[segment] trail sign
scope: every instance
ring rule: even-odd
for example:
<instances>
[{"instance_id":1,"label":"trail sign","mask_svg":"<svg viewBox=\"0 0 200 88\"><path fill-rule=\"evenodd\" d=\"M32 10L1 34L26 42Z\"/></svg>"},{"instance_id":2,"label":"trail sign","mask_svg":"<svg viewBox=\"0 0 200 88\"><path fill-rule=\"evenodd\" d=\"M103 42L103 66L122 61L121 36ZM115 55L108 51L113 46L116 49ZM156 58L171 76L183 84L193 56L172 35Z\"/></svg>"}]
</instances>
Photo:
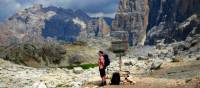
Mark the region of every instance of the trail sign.
<instances>
[{"instance_id":1,"label":"trail sign","mask_svg":"<svg viewBox=\"0 0 200 88\"><path fill-rule=\"evenodd\" d=\"M128 50L128 33L124 31L116 31L111 34L112 38L111 46L112 44L111 48L112 50L116 55L117 56L119 57L119 67L121 72L121 67L122 61L121 56L124 56L126 51Z\"/></svg>"},{"instance_id":2,"label":"trail sign","mask_svg":"<svg viewBox=\"0 0 200 88\"><path fill-rule=\"evenodd\" d=\"M128 42L129 41L112 41L112 51L118 55L118 54L125 55L125 53L128 49L128 44L127 46Z\"/></svg>"},{"instance_id":3,"label":"trail sign","mask_svg":"<svg viewBox=\"0 0 200 88\"><path fill-rule=\"evenodd\" d=\"M128 50L128 33L124 31L116 31L111 34L112 38L112 42L111 43L112 47L111 48L114 53L118 54L119 53L123 53Z\"/></svg>"}]
</instances>

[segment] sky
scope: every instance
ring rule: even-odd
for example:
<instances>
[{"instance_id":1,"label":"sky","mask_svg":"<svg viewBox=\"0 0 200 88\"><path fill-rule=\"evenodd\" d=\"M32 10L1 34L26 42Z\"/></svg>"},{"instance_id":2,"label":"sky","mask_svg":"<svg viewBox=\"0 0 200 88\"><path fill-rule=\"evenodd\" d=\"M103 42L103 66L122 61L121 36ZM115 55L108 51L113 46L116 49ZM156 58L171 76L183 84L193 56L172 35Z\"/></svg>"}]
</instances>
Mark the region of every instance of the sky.
<instances>
[{"instance_id":1,"label":"sky","mask_svg":"<svg viewBox=\"0 0 200 88\"><path fill-rule=\"evenodd\" d=\"M80 9L84 11L89 15L93 17L105 16L106 17L114 17L114 15L117 9L119 0L0 0L0 21L4 21L5 20L9 17L13 15L16 11L19 11L25 8L31 7L34 4L43 4L45 7L50 6L55 6L64 8L69 9L74 9L72 10Z\"/></svg>"}]
</instances>

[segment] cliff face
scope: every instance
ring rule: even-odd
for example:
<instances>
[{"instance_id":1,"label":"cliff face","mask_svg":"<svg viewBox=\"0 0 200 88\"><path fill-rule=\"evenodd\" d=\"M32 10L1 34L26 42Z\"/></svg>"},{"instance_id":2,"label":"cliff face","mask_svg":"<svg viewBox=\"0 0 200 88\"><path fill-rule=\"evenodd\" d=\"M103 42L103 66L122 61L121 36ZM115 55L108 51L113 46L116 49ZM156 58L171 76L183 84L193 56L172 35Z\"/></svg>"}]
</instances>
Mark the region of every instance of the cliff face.
<instances>
[{"instance_id":1,"label":"cliff face","mask_svg":"<svg viewBox=\"0 0 200 88\"><path fill-rule=\"evenodd\" d=\"M145 39L147 44L154 44L158 41L156 40L160 40L164 39L166 43L170 43L176 41L181 41L186 39L190 32L196 27L198 23L196 23L197 21L193 22L195 21L185 22L189 19L193 18L193 16L199 16L200 14L200 1L198 0L120 0L118 11L112 25L112 31L128 31L129 35L129 44L132 45L144 45ZM188 25L184 27L181 27L185 25Z\"/></svg>"},{"instance_id":2,"label":"cliff face","mask_svg":"<svg viewBox=\"0 0 200 88\"><path fill-rule=\"evenodd\" d=\"M109 24L104 20L106 19L101 17L99 18L95 18L89 21L87 28L88 36L89 37L94 37L105 38L110 36L110 32L111 30Z\"/></svg>"},{"instance_id":3,"label":"cliff face","mask_svg":"<svg viewBox=\"0 0 200 88\"><path fill-rule=\"evenodd\" d=\"M148 23L148 15L149 11L148 4L148 0L121 0L119 6L118 11L113 22L112 27L112 31L127 31L129 39L128 37L129 44L130 46L135 45L144 45L144 44L146 37L146 30Z\"/></svg>"},{"instance_id":4,"label":"cliff face","mask_svg":"<svg viewBox=\"0 0 200 88\"><path fill-rule=\"evenodd\" d=\"M189 33L192 31L196 24L192 23L186 27L180 29L179 26L184 25L184 22L190 17L195 14L198 15L200 14L200 0L149 0L149 5L150 9L149 16L148 35L147 41L149 44L153 44L157 41L155 40L165 39L165 43L172 43L170 42L185 40Z\"/></svg>"},{"instance_id":5,"label":"cliff face","mask_svg":"<svg viewBox=\"0 0 200 88\"><path fill-rule=\"evenodd\" d=\"M110 27L109 23L111 23L112 19L106 18L92 18L86 14L86 13L81 10L78 10L74 11L70 9L59 8L54 6L44 7L41 5L37 4L32 7L24 9L24 10L18 12L7 20L7 21L2 24L0 24L0 32L1 30L0 37L1 35L0 41L0 45L9 45L10 42L22 42L27 41L42 42L49 39L54 38L58 40L63 40L69 42L74 42L78 40L85 41L90 36L94 38L99 37L104 37L109 36L110 32ZM91 36L91 35L95 35L96 36ZM4 42L7 41L9 42Z\"/></svg>"},{"instance_id":6,"label":"cliff face","mask_svg":"<svg viewBox=\"0 0 200 88\"><path fill-rule=\"evenodd\" d=\"M39 41L43 41L43 39L41 35L42 33L40 29L42 29L44 26L45 25L44 20L47 20L56 14L52 12L49 12L45 13L40 10L43 8L42 5L34 5L33 7L26 9L23 10L18 12L1 25L0 26L0 31L5 30L1 33L4 34L2 38L5 40L7 41L7 44L3 44L1 45L6 45L18 43L24 41L32 41L34 42ZM3 41L0 41L0 43L3 43ZM4 37L5 37L8 36L7 38L3 38ZM8 34L9 32L9 35L4 35L7 34Z\"/></svg>"}]
</instances>

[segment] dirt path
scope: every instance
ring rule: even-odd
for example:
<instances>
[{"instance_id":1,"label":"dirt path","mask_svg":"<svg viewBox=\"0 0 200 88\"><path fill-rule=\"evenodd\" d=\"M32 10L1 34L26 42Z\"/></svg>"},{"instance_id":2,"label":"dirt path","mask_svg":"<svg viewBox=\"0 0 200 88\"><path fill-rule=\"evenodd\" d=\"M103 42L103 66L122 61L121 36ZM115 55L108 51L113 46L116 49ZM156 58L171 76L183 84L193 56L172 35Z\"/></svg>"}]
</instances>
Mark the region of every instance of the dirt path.
<instances>
[{"instance_id":1,"label":"dirt path","mask_svg":"<svg viewBox=\"0 0 200 88\"><path fill-rule=\"evenodd\" d=\"M167 63L162 65L160 70L153 71L152 74L149 75L149 77L160 78L176 79L190 79L194 77L200 77L200 61L188 61L186 62L171 63Z\"/></svg>"},{"instance_id":2,"label":"dirt path","mask_svg":"<svg viewBox=\"0 0 200 88\"><path fill-rule=\"evenodd\" d=\"M153 72L149 75L144 77L134 77L133 79L136 83L133 85L123 85L113 86L109 85L102 87L105 88L200 88L200 61L189 61L185 62L171 63L163 64L160 70L157 70ZM86 85L85 85L81 88L100 88L96 85L90 84Z\"/></svg>"},{"instance_id":3,"label":"dirt path","mask_svg":"<svg viewBox=\"0 0 200 88\"><path fill-rule=\"evenodd\" d=\"M183 80L179 80L169 79L153 78L149 78L145 77L141 78L138 77L133 79L137 82L133 85L125 85L113 86L109 85L102 87L105 88L171 88L177 86L181 85L179 84L183 84L186 82ZM98 86L92 85L87 85L83 86L83 88L98 88Z\"/></svg>"}]
</instances>

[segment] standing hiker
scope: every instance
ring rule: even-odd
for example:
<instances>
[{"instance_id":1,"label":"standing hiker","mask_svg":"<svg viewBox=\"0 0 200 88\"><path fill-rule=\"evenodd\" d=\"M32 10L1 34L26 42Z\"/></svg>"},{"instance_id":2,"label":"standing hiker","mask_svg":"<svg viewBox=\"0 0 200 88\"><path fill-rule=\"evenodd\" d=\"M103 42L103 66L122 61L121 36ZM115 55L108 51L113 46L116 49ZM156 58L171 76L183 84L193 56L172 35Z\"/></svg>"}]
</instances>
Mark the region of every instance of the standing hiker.
<instances>
[{"instance_id":1,"label":"standing hiker","mask_svg":"<svg viewBox=\"0 0 200 88\"><path fill-rule=\"evenodd\" d=\"M104 55L103 51L99 51L98 53L99 57L98 66L99 64L100 77L101 75L102 81L101 86L106 85L106 79L105 66L105 62Z\"/></svg>"},{"instance_id":2,"label":"standing hiker","mask_svg":"<svg viewBox=\"0 0 200 88\"><path fill-rule=\"evenodd\" d=\"M98 55L99 53L99 67L100 75L102 79L102 81L101 85L106 85L106 74L105 69L106 69L109 64L110 66L110 60L108 55L103 53L103 51L99 51ZM107 70L107 72L108 72L108 71Z\"/></svg>"}]
</instances>

